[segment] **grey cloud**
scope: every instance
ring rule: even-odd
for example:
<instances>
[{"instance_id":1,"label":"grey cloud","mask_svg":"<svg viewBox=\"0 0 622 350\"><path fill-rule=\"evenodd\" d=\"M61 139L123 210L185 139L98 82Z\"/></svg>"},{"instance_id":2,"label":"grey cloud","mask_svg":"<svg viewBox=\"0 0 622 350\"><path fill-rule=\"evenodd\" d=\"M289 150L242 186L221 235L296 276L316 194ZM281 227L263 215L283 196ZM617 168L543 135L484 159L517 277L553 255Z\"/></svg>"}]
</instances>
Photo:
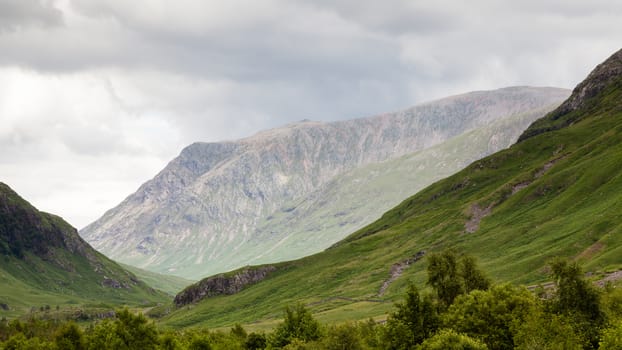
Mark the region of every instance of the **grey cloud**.
<instances>
[{"instance_id":1,"label":"grey cloud","mask_svg":"<svg viewBox=\"0 0 622 350\"><path fill-rule=\"evenodd\" d=\"M0 34L4 31L14 31L32 26L52 27L61 25L63 22L62 12L55 8L50 1L32 0L3 0L0 4Z\"/></svg>"}]
</instances>

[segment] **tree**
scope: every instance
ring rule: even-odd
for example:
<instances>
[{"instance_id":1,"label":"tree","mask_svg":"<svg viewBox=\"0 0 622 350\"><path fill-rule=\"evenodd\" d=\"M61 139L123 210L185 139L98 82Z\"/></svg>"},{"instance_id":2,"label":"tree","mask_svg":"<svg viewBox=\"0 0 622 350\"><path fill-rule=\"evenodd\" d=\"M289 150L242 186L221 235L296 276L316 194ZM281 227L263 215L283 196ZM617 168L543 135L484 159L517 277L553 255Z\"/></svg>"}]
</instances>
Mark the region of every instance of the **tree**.
<instances>
[{"instance_id":1,"label":"tree","mask_svg":"<svg viewBox=\"0 0 622 350\"><path fill-rule=\"evenodd\" d=\"M245 344L245 349L250 350L261 350L265 349L267 344L265 335L256 333L250 333L247 338Z\"/></svg>"},{"instance_id":2,"label":"tree","mask_svg":"<svg viewBox=\"0 0 622 350\"><path fill-rule=\"evenodd\" d=\"M487 350L488 348L485 344L464 334L458 333L451 329L443 329L432 337L428 339L421 345L420 350Z\"/></svg>"},{"instance_id":3,"label":"tree","mask_svg":"<svg viewBox=\"0 0 622 350\"><path fill-rule=\"evenodd\" d=\"M476 259L471 256L463 256L460 261L459 268L459 274L462 280L465 293L468 293L474 290L489 290L491 282L488 277L478 268Z\"/></svg>"},{"instance_id":4,"label":"tree","mask_svg":"<svg viewBox=\"0 0 622 350\"><path fill-rule=\"evenodd\" d=\"M313 341L319 339L321 335L320 326L318 322L314 319L309 311L301 304L297 304L294 308L286 307L284 320L274 331L270 340L271 346L279 348L288 345L294 338L304 342Z\"/></svg>"},{"instance_id":5,"label":"tree","mask_svg":"<svg viewBox=\"0 0 622 350\"><path fill-rule=\"evenodd\" d=\"M68 322L61 327L58 331L54 339L56 346L59 350L79 350L86 349L84 336L80 328L73 322Z\"/></svg>"},{"instance_id":6,"label":"tree","mask_svg":"<svg viewBox=\"0 0 622 350\"><path fill-rule=\"evenodd\" d=\"M347 323L346 324L333 326L329 328L323 342L324 349L329 350L361 350L363 349L357 326Z\"/></svg>"},{"instance_id":7,"label":"tree","mask_svg":"<svg viewBox=\"0 0 622 350\"><path fill-rule=\"evenodd\" d=\"M158 334L154 324L149 322L144 316L143 314L134 315L126 308L125 308L117 312L117 319L115 323L115 330L125 349L139 349L144 350L151 349L155 349L158 344Z\"/></svg>"},{"instance_id":8,"label":"tree","mask_svg":"<svg viewBox=\"0 0 622 350\"><path fill-rule=\"evenodd\" d=\"M618 320L609 327L603 330L600 338L599 349L602 350L607 350L622 349L622 321Z\"/></svg>"},{"instance_id":9,"label":"tree","mask_svg":"<svg viewBox=\"0 0 622 350\"><path fill-rule=\"evenodd\" d=\"M514 349L514 325L523 323L527 317L536 311L536 303L534 297L524 288L514 287L508 284L494 286L488 291L476 290L468 294L459 296L443 316L443 325L447 328L451 328L458 332L480 339L491 349Z\"/></svg>"},{"instance_id":10,"label":"tree","mask_svg":"<svg viewBox=\"0 0 622 350\"><path fill-rule=\"evenodd\" d=\"M212 348L209 339L206 335L195 334L192 338L188 347L189 350L211 350Z\"/></svg>"},{"instance_id":11,"label":"tree","mask_svg":"<svg viewBox=\"0 0 622 350\"><path fill-rule=\"evenodd\" d=\"M514 339L515 349L522 350L542 349L553 350L581 350L585 342L573 327L572 321L566 317L545 312L541 308L526 317L525 322L515 323Z\"/></svg>"},{"instance_id":12,"label":"tree","mask_svg":"<svg viewBox=\"0 0 622 350\"><path fill-rule=\"evenodd\" d=\"M571 263L562 259L556 259L550 263L551 271L556 287L556 291L554 297L550 303L550 307L554 313L564 315L572 319L573 326L587 341L586 347L598 348L599 329L605 324L605 313L601 305L600 295L593 285L584 279L582 271L576 262Z\"/></svg>"},{"instance_id":13,"label":"tree","mask_svg":"<svg viewBox=\"0 0 622 350\"><path fill-rule=\"evenodd\" d=\"M439 322L438 314L434 304L429 296L421 297L416 287L411 284L405 298L405 302L396 304L397 310L388 318L384 336L386 346L390 349L409 349L422 342L432 334L438 328Z\"/></svg>"},{"instance_id":14,"label":"tree","mask_svg":"<svg viewBox=\"0 0 622 350\"><path fill-rule=\"evenodd\" d=\"M443 252L431 255L428 259L428 283L435 291L440 302L446 307L452 304L455 298L459 295L463 293L463 287L458 272L458 263L456 254L452 251L448 250Z\"/></svg>"},{"instance_id":15,"label":"tree","mask_svg":"<svg viewBox=\"0 0 622 350\"><path fill-rule=\"evenodd\" d=\"M556 285L556 290L553 307L558 313L578 313L585 317L590 321L599 325L604 322L604 313L600 305L600 296L597 290L587 281L583 277L582 270L576 262L570 263L562 259L557 259L550 263L552 276Z\"/></svg>"},{"instance_id":16,"label":"tree","mask_svg":"<svg viewBox=\"0 0 622 350\"><path fill-rule=\"evenodd\" d=\"M445 308L450 306L458 295L468 293L474 290L487 290L490 286L490 281L478 267L476 259L470 256L463 256L459 258L453 250L446 250L442 252L430 255L428 259L428 284L434 289L441 304Z\"/></svg>"}]
</instances>

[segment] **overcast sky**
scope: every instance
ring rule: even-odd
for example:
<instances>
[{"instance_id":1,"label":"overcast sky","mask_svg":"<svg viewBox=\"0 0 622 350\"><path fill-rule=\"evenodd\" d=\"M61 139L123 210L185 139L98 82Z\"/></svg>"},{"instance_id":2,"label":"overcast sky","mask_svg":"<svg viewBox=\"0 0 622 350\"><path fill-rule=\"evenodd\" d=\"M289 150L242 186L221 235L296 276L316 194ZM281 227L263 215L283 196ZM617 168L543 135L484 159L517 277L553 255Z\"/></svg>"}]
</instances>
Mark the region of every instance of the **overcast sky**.
<instances>
[{"instance_id":1,"label":"overcast sky","mask_svg":"<svg viewBox=\"0 0 622 350\"><path fill-rule=\"evenodd\" d=\"M596 65L622 46L622 0L469 0L397 1L357 0L349 1L259 0L195 1L187 0L0 0L0 179L40 209L60 215L80 229L120 202L164 167L185 146L196 141L216 141L243 137L265 129L304 119L329 121L359 117L402 109L421 102L463 92L517 85L573 87Z\"/></svg>"}]
</instances>

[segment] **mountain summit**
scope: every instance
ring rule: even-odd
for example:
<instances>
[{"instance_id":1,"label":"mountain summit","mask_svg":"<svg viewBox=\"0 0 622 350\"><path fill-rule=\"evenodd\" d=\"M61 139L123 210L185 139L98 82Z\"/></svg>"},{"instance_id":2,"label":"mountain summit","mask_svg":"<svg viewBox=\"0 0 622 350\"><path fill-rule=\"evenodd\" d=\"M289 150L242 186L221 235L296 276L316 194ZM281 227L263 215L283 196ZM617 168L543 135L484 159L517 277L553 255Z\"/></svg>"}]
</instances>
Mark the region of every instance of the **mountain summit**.
<instances>
[{"instance_id":1,"label":"mountain summit","mask_svg":"<svg viewBox=\"0 0 622 350\"><path fill-rule=\"evenodd\" d=\"M190 326L199 323L212 327L230 326L233 322L254 322L272 317L275 310L295 300L309 306L318 316L332 320L361 319L380 316L391 307L389 302L402 295L411 282L422 288L425 284L427 265L420 257L448 249L474 256L494 280L518 284L536 284L547 280L551 259L562 258L577 262L592 275L616 278L622 265L622 120L622 76L616 66L620 56L616 54L587 78L564 105L574 107L563 112L556 110L533 125L541 125L556 116L557 120L574 119L572 123L534 135L508 148L476 161L460 171L425 188L382 215L380 219L354 233L325 251L302 259L271 265L277 272L234 295L212 298L208 294L192 308L180 308L167 317L165 324ZM209 278L179 294L179 299L199 295ZM232 277L254 267L247 267L227 276Z\"/></svg>"},{"instance_id":2,"label":"mountain summit","mask_svg":"<svg viewBox=\"0 0 622 350\"><path fill-rule=\"evenodd\" d=\"M600 64L579 84L574 88L571 96L552 112L543 118L533 123L519 138L519 142L547 131L557 130L578 121L583 114L577 112L592 108L599 101L596 97L605 89L614 89L619 88L620 80L622 76L622 49L612 55L606 60Z\"/></svg>"},{"instance_id":3,"label":"mountain summit","mask_svg":"<svg viewBox=\"0 0 622 350\"><path fill-rule=\"evenodd\" d=\"M529 123L543 115L569 95L566 89L515 87L491 91L473 92L423 104L400 112L353 120L327 123L305 121L266 131L238 141L213 143L196 143L189 146L161 172L101 218L81 231L82 236L96 248L114 259L151 270L196 278L250 264L265 263L296 258L320 251L376 218L383 212L426 185L452 173L474 160L510 145Z\"/></svg>"}]
</instances>

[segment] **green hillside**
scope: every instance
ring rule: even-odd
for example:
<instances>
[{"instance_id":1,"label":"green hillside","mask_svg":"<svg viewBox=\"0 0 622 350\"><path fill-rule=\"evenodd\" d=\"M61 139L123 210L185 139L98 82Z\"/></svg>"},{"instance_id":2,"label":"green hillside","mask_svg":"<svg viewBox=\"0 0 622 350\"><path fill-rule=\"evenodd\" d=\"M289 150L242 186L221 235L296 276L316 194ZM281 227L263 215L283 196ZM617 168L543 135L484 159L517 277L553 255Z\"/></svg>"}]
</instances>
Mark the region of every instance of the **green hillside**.
<instances>
[{"instance_id":1,"label":"green hillside","mask_svg":"<svg viewBox=\"0 0 622 350\"><path fill-rule=\"evenodd\" d=\"M59 217L39 211L4 184L0 184L0 316L16 317L37 310L63 308L113 308L119 305L146 305L165 301L169 298L164 294L151 288L114 262L95 251L79 237L76 230Z\"/></svg>"},{"instance_id":2,"label":"green hillside","mask_svg":"<svg viewBox=\"0 0 622 350\"><path fill-rule=\"evenodd\" d=\"M142 281L153 288L164 292L172 296L173 296L179 292L185 287L195 282L195 281L186 279L176 276L156 273L133 266L120 263L118 264L135 275Z\"/></svg>"},{"instance_id":3,"label":"green hillside","mask_svg":"<svg viewBox=\"0 0 622 350\"><path fill-rule=\"evenodd\" d=\"M299 301L308 305L321 321L338 321L381 316L392 307L391 301L402 295L409 279L423 288L425 258L413 263L390 283L383 294L379 293L393 266L423 251L428 253L451 247L478 257L483 267L494 279L519 283L535 283L545 279L544 266L551 257L560 256L576 259L590 272L622 268L622 50L597 67L575 90L567 102L528 129L519 142L510 148L475 162L457 174L433 184L385 214L376 222L358 231L328 250L303 259L274 265L277 269L260 282L245 288L238 294L214 297L182 307L161 320L164 324L176 327L203 325L214 327L231 325L237 322L260 323L254 327L269 326L285 306Z\"/></svg>"}]
</instances>

